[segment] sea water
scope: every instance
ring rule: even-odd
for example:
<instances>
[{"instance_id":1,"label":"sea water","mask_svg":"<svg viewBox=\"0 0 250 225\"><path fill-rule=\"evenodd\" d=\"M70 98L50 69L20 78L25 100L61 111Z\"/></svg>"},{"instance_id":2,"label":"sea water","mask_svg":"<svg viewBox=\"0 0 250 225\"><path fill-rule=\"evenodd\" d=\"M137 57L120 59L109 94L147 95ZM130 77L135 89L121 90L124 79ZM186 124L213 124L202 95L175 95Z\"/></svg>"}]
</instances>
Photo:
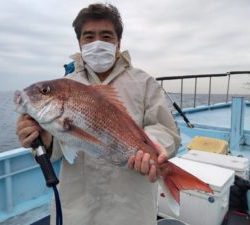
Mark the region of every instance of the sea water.
<instances>
[{"instance_id":1,"label":"sea water","mask_svg":"<svg viewBox=\"0 0 250 225\"><path fill-rule=\"evenodd\" d=\"M14 92L9 91L11 92L0 92L0 152L1 152L9 150L20 147L20 146L17 135L16 134L16 122L19 115L14 111L15 107L13 101Z\"/></svg>"}]
</instances>

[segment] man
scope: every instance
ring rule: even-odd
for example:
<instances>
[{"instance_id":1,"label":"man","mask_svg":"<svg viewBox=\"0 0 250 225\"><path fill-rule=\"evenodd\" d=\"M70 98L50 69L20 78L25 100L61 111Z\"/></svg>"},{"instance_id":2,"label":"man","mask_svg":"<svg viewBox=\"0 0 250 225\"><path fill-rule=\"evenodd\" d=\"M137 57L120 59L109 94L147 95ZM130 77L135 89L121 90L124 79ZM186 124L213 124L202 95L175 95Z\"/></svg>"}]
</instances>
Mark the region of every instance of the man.
<instances>
[{"instance_id":1,"label":"man","mask_svg":"<svg viewBox=\"0 0 250 225\"><path fill-rule=\"evenodd\" d=\"M73 24L79 44L81 52L72 56L74 63L74 69L66 77L87 84L105 84L112 85L117 91L120 99L124 104L129 113L139 126L143 127L159 148L158 162L161 163L176 153L180 141L174 121L167 107L167 103L163 91L154 79L141 70L133 68L128 52L120 52L121 41L123 29L122 21L118 11L113 5L97 4L92 4L80 11ZM101 160L93 158L83 153L79 154L72 166L63 158L60 174L60 194L63 210L64 224L77 225L156 225L156 217L157 184L155 182L157 178L155 166L149 161L149 154L138 151L136 155L130 158L128 164L129 169L116 167ZM25 147L29 147L34 139L40 134L48 151L52 151L52 160L62 157L61 151L58 142L48 133L40 128L38 124L27 115L23 115L19 119L17 125L17 131L21 144ZM51 224L55 221L54 212L52 212Z\"/></svg>"}]
</instances>

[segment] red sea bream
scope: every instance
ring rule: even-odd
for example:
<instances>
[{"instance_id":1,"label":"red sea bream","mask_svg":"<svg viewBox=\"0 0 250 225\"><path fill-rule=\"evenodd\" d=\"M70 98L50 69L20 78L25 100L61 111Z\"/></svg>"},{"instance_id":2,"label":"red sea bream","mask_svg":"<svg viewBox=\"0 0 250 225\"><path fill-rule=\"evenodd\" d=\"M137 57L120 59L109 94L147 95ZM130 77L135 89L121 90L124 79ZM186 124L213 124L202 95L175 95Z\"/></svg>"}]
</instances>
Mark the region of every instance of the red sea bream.
<instances>
[{"instance_id":1,"label":"red sea bream","mask_svg":"<svg viewBox=\"0 0 250 225\"><path fill-rule=\"evenodd\" d=\"M16 111L24 114L28 114L38 122L42 128L49 132L60 141L64 157L72 164L77 156L77 152L82 151L95 157L104 159L117 166L125 166L130 156L135 155L138 149L150 154L151 161L155 163L159 176L159 180L165 188L166 192L170 191L175 200L179 203L179 191L183 189L194 189L208 192L212 192L211 188L205 183L171 163L167 161L161 165L157 164L157 156L158 152L154 144L142 129L133 120L127 112L121 101L118 100L116 92L111 86L105 85L85 85L70 79L58 79L54 80L46 81L36 83L26 88L22 91L16 91L15 95Z\"/></svg>"}]
</instances>

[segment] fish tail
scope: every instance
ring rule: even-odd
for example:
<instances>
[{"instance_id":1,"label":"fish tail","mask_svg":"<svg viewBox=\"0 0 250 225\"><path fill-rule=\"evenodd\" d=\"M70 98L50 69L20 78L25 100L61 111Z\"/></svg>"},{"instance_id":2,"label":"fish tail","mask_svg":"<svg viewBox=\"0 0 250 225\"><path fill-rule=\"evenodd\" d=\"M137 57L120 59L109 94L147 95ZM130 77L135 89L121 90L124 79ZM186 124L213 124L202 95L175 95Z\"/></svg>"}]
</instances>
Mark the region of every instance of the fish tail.
<instances>
[{"instance_id":1,"label":"fish tail","mask_svg":"<svg viewBox=\"0 0 250 225\"><path fill-rule=\"evenodd\" d=\"M183 190L197 190L206 192L211 193L213 193L212 189L209 186L209 185L193 175L184 170L172 163L168 161L160 166L160 170L161 176L160 184L165 193L171 202L170 201L171 207L175 209L172 211L178 211L178 206L180 202L180 191ZM175 213L178 214L180 213Z\"/></svg>"}]
</instances>

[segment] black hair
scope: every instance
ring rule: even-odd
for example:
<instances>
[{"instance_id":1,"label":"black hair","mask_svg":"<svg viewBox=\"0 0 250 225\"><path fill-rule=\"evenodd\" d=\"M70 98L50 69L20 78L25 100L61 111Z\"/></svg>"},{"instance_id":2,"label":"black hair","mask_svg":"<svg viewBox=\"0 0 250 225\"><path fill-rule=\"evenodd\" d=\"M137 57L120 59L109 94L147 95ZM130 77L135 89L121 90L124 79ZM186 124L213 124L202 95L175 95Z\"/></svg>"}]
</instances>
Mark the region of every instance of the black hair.
<instances>
[{"instance_id":1,"label":"black hair","mask_svg":"<svg viewBox=\"0 0 250 225\"><path fill-rule=\"evenodd\" d=\"M119 41L122 37L123 29L123 23L119 12L117 8L110 4L106 4L98 3L96 4L91 4L86 8L84 8L79 12L72 25L74 28L78 41L80 40L82 29L82 27L87 21L92 20L100 20L104 19L108 20L112 22Z\"/></svg>"}]
</instances>

